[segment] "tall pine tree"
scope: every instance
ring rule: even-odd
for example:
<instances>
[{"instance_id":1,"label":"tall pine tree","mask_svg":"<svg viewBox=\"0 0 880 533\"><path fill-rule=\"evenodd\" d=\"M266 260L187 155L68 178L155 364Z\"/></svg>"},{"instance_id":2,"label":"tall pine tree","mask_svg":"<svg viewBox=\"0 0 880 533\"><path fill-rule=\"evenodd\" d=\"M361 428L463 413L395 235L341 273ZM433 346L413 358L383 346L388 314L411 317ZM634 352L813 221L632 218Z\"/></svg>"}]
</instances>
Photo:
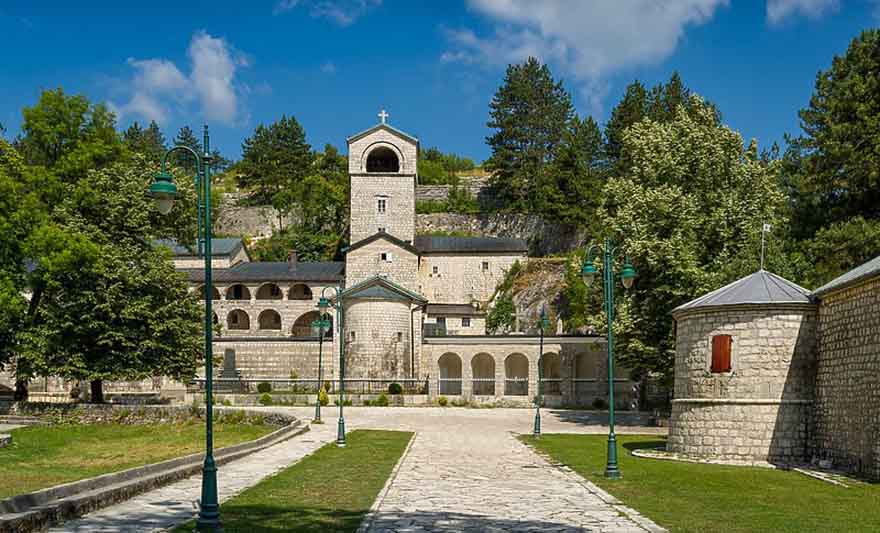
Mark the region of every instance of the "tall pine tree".
<instances>
[{"instance_id":1,"label":"tall pine tree","mask_svg":"<svg viewBox=\"0 0 880 533\"><path fill-rule=\"evenodd\" d=\"M507 209L517 211L536 211L548 203L548 196L552 196L553 189L548 167L565 136L567 128L574 112L570 96L560 82L554 79L548 67L534 58L530 58L523 63L508 66L503 84L496 92L490 104L490 119L486 125L496 131L486 139L493 153L484 166L492 173L490 182Z\"/></svg>"}]
</instances>

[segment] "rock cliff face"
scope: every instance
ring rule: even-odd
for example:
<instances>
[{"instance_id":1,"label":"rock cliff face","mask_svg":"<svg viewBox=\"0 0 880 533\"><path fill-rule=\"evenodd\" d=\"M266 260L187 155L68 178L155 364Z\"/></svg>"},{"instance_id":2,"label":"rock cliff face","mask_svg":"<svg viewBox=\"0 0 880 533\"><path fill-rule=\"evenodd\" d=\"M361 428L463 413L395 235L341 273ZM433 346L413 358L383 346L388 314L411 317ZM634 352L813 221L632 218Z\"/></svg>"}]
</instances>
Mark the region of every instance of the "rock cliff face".
<instances>
[{"instance_id":1,"label":"rock cliff face","mask_svg":"<svg viewBox=\"0 0 880 533\"><path fill-rule=\"evenodd\" d=\"M462 233L493 237L507 237L524 239L529 245L530 256L544 256L564 253L584 244L587 234L561 224L550 222L539 216L503 213L467 214L437 213L433 214L417 214L416 219L416 234L435 233Z\"/></svg>"},{"instance_id":2,"label":"rock cliff face","mask_svg":"<svg viewBox=\"0 0 880 533\"><path fill-rule=\"evenodd\" d=\"M239 206L241 195L236 193L228 193L223 196L218 216L215 222L214 230L217 235L246 236L256 239L268 238L279 226L279 212L270 206ZM281 222L286 226L292 222L289 217L281 217Z\"/></svg>"}]
</instances>

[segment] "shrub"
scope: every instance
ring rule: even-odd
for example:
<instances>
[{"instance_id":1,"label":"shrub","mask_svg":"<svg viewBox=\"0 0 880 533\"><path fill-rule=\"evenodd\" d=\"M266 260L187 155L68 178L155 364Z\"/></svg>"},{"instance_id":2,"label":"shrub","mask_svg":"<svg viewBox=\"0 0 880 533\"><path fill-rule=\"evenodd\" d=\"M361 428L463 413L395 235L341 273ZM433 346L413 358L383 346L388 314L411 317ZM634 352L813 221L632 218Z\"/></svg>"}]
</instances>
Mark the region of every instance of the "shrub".
<instances>
[{"instance_id":1,"label":"shrub","mask_svg":"<svg viewBox=\"0 0 880 533\"><path fill-rule=\"evenodd\" d=\"M232 404L232 403L229 399L225 398L221 402L223 406L231 406Z\"/></svg>"},{"instance_id":2,"label":"shrub","mask_svg":"<svg viewBox=\"0 0 880 533\"><path fill-rule=\"evenodd\" d=\"M327 381L325 381L323 385L323 389L327 392L329 393L330 389L331 391L332 386L331 382Z\"/></svg>"},{"instance_id":3,"label":"shrub","mask_svg":"<svg viewBox=\"0 0 880 533\"><path fill-rule=\"evenodd\" d=\"M259 403L264 406L268 406L273 404L273 400L270 394L266 393L264 393L260 396L259 401Z\"/></svg>"},{"instance_id":4,"label":"shrub","mask_svg":"<svg viewBox=\"0 0 880 533\"><path fill-rule=\"evenodd\" d=\"M272 391L272 385L268 382L260 382L257 386L257 392L263 394L264 394L268 393Z\"/></svg>"},{"instance_id":5,"label":"shrub","mask_svg":"<svg viewBox=\"0 0 880 533\"><path fill-rule=\"evenodd\" d=\"M447 406L448 403L448 399L444 396L439 396L438 400L438 404L442 407L443 407Z\"/></svg>"},{"instance_id":6,"label":"shrub","mask_svg":"<svg viewBox=\"0 0 880 533\"><path fill-rule=\"evenodd\" d=\"M365 400L363 400L362 405L365 406L369 406L371 405L371 401L367 399Z\"/></svg>"},{"instance_id":7,"label":"shrub","mask_svg":"<svg viewBox=\"0 0 880 533\"><path fill-rule=\"evenodd\" d=\"M373 402L373 405L378 406L384 407L389 405L389 400L388 396L383 393L384 394L380 394L378 398Z\"/></svg>"},{"instance_id":8,"label":"shrub","mask_svg":"<svg viewBox=\"0 0 880 533\"><path fill-rule=\"evenodd\" d=\"M602 398L595 398L592 403L592 407L597 410L603 410L607 408L607 406L606 401Z\"/></svg>"},{"instance_id":9,"label":"shrub","mask_svg":"<svg viewBox=\"0 0 880 533\"><path fill-rule=\"evenodd\" d=\"M325 406L329 404L329 396L328 396L326 388L321 388L319 393L318 396L318 400L320 404L320 405Z\"/></svg>"},{"instance_id":10,"label":"shrub","mask_svg":"<svg viewBox=\"0 0 880 533\"><path fill-rule=\"evenodd\" d=\"M401 385L399 383L395 382L389 385L388 389L388 393L392 395L398 395L403 393L403 389Z\"/></svg>"}]
</instances>

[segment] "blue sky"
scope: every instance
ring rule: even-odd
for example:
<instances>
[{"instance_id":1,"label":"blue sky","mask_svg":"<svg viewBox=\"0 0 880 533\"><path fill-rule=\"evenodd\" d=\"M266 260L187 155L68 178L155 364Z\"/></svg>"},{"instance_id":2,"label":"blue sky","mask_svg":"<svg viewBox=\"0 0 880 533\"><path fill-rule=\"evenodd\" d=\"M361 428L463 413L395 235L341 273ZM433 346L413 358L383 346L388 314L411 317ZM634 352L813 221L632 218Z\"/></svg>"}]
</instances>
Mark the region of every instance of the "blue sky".
<instances>
[{"instance_id":1,"label":"blue sky","mask_svg":"<svg viewBox=\"0 0 880 533\"><path fill-rule=\"evenodd\" d=\"M286 113L301 121L313 146L330 143L344 149L344 138L376 123L378 109L386 107L392 124L419 137L424 147L433 146L482 160L490 154L485 144L488 104L509 62L537 54L566 84L580 113L604 122L628 83L636 78L653 85L678 69L687 85L720 106L725 123L764 146L798 131L797 111L808 102L817 72L828 67L834 54L842 54L853 37L880 22L877 0L529 0L347 0L155 1L147 2L0 0L0 120L12 138L18 131L23 106L33 105L42 89L58 87L109 103L118 111L120 126L156 118L170 139L181 125L210 123L215 143L227 156L239 157L241 141L260 123L270 123Z\"/></svg>"}]
</instances>

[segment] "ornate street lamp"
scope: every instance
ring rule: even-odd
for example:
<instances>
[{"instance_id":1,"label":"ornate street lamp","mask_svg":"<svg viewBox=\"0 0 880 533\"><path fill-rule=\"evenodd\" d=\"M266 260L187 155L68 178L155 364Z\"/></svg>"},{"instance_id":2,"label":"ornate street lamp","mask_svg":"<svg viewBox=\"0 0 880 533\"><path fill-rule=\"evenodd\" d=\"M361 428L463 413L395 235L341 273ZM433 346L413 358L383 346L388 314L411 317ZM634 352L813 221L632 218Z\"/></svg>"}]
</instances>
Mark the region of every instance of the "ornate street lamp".
<instances>
[{"instance_id":1,"label":"ornate street lamp","mask_svg":"<svg viewBox=\"0 0 880 533\"><path fill-rule=\"evenodd\" d=\"M597 245L592 245L586 252L581 271L582 278L588 289L597 272L594 262L596 253L601 251L603 258L603 294L607 323L607 360L609 391L609 431L605 477L615 479L620 478L620 472L618 467L615 428L614 382L613 357L613 332L612 327L614 316L614 276L613 265L614 255L617 251L615 244L609 239L605 239L604 247ZM620 273L620 278L623 286L627 289L631 288L637 275L628 257L624 254L624 264Z\"/></svg>"},{"instance_id":2,"label":"ornate street lamp","mask_svg":"<svg viewBox=\"0 0 880 533\"><path fill-rule=\"evenodd\" d=\"M322 349L324 333L325 330L332 326L327 313L326 313L329 303L326 298L322 296L319 300L318 306L320 310L319 318L312 322L312 327L317 328L319 335L318 382L314 423L322 423L321 416L321 391L323 386L322 363Z\"/></svg>"},{"instance_id":3,"label":"ornate street lamp","mask_svg":"<svg viewBox=\"0 0 880 533\"><path fill-rule=\"evenodd\" d=\"M540 316L540 328L539 357L537 363L537 393L535 399L536 408L533 433L534 438L540 437L541 433L541 425L540 410L543 398L542 394L543 380L542 372L543 346L544 331L550 323L546 314L546 306L542 305Z\"/></svg>"},{"instance_id":4,"label":"ornate street lamp","mask_svg":"<svg viewBox=\"0 0 880 533\"><path fill-rule=\"evenodd\" d=\"M164 154L161 165L161 169L148 189L147 196L154 199L161 214L170 213L177 195L177 188L172 177L167 171L167 159L172 152L180 150L190 152L196 160L195 186L198 215L198 255L204 255L205 344L205 370L206 436L206 452L202 470L202 479L200 507L196 528L200 531L215 531L220 529L220 519L217 489L217 469L213 454L213 361L212 338L213 321L212 302L212 228L210 202L211 198L211 158L208 126L204 125L203 144L204 153L200 154L188 146L182 145L174 146Z\"/></svg>"},{"instance_id":5,"label":"ornate street lamp","mask_svg":"<svg viewBox=\"0 0 880 533\"><path fill-rule=\"evenodd\" d=\"M319 300L318 306L322 315L326 314L327 310L332 307L337 311L337 329L339 349L339 378L338 405L339 411L336 443L338 447L345 447L346 443L345 433L344 410L344 347L345 343L344 334L344 308L341 297L342 291L340 287L325 287ZM334 293L332 304L326 296L327 289L332 289Z\"/></svg>"}]
</instances>

